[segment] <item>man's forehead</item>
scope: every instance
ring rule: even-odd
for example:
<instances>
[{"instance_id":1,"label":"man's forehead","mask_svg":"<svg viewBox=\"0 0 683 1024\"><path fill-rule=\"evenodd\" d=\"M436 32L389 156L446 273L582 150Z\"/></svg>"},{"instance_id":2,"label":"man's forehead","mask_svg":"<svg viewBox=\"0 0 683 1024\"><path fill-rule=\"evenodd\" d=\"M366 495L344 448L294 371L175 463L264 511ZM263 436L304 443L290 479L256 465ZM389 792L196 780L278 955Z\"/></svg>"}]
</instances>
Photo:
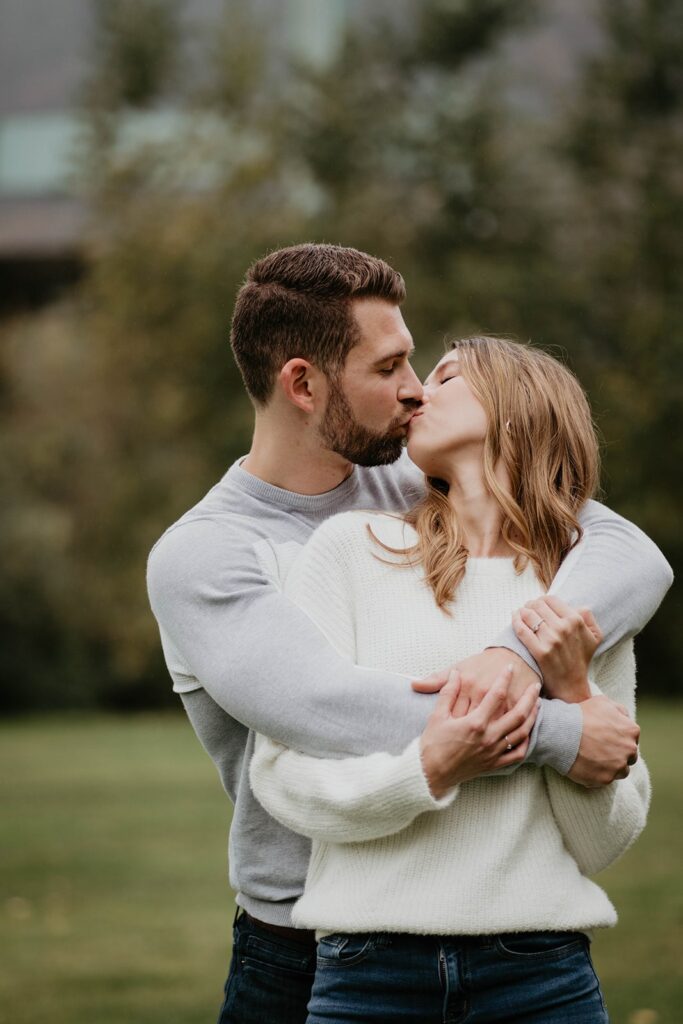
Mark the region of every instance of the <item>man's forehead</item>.
<instances>
[{"instance_id":1,"label":"man's forehead","mask_svg":"<svg viewBox=\"0 0 683 1024\"><path fill-rule=\"evenodd\" d=\"M361 334L359 348L365 349L367 354L375 358L385 350L388 356L394 351L412 352L413 346L412 337L404 321L399 307L384 300L367 298L354 301L353 306L354 315Z\"/></svg>"},{"instance_id":2,"label":"man's forehead","mask_svg":"<svg viewBox=\"0 0 683 1024\"><path fill-rule=\"evenodd\" d=\"M384 299L373 297L363 297L352 302L352 306L354 317L362 331L372 330L373 332L380 330L390 332L396 330L398 326L402 326L407 332L399 306Z\"/></svg>"}]
</instances>

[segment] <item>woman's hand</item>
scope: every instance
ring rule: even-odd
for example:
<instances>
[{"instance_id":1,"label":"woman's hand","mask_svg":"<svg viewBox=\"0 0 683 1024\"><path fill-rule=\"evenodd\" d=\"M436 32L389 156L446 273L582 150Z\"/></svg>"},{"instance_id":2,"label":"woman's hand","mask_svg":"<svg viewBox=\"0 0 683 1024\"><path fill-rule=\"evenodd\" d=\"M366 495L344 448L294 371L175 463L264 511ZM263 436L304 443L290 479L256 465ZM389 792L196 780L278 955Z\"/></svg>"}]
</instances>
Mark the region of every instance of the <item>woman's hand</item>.
<instances>
[{"instance_id":1,"label":"woman's hand","mask_svg":"<svg viewBox=\"0 0 683 1024\"><path fill-rule=\"evenodd\" d=\"M580 702L591 697L587 674L590 662L603 637L595 619L588 609L574 610L552 594L531 601L513 614L513 627L517 636L537 662L543 675L545 693L551 697L556 697L570 703Z\"/></svg>"},{"instance_id":2,"label":"woman's hand","mask_svg":"<svg viewBox=\"0 0 683 1024\"><path fill-rule=\"evenodd\" d=\"M451 671L448 682L441 692L435 708L421 737L421 755L423 767L432 795L439 800L451 787L492 771L521 763L526 755L531 731L537 715L540 683L531 683L510 711L504 712L513 670L508 667L499 677L478 706L459 718L453 714L460 688L460 675L456 669Z\"/></svg>"}]
</instances>

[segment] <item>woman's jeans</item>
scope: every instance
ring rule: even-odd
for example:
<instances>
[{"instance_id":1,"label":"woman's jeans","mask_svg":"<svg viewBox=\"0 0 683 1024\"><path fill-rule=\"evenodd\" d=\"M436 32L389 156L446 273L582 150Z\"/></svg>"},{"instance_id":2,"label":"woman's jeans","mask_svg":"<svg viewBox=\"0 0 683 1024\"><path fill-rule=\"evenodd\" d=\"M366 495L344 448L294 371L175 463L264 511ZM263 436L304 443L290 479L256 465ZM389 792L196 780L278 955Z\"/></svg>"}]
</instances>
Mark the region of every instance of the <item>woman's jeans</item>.
<instances>
[{"instance_id":1,"label":"woman's jeans","mask_svg":"<svg viewBox=\"0 0 683 1024\"><path fill-rule=\"evenodd\" d=\"M608 1024L608 1017L590 957L588 937L579 932L537 932L478 937L442 937L382 934L334 934L319 940L316 973L306 1024L399 1024L403 1022L422 1024Z\"/></svg>"},{"instance_id":2,"label":"woman's jeans","mask_svg":"<svg viewBox=\"0 0 683 1024\"><path fill-rule=\"evenodd\" d=\"M309 945L272 933L242 912L235 920L233 927L233 951L230 970L225 986L225 997L219 1015L218 1024L304 1024L315 970L315 946L312 936Z\"/></svg>"}]
</instances>

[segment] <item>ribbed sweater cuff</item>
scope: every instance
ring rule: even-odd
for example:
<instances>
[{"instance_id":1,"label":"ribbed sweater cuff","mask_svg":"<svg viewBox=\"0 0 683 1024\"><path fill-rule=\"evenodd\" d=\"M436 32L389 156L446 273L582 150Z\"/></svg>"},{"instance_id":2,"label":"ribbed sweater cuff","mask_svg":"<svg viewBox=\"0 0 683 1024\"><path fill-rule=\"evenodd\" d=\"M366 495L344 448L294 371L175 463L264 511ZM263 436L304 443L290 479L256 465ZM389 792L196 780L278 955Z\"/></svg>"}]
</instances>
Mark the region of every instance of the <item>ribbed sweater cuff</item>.
<instances>
[{"instance_id":1,"label":"ribbed sweater cuff","mask_svg":"<svg viewBox=\"0 0 683 1024\"><path fill-rule=\"evenodd\" d=\"M437 799L431 793L421 757L421 738L417 737L406 749L403 756L416 760L415 780L420 789L415 794L418 801L421 799L424 803L422 810L438 810L448 807L454 800L459 789L459 784L453 787L442 797Z\"/></svg>"},{"instance_id":2,"label":"ribbed sweater cuff","mask_svg":"<svg viewBox=\"0 0 683 1024\"><path fill-rule=\"evenodd\" d=\"M538 722L536 742L533 753L533 763L542 766L549 766L562 775L567 775L577 757L581 740L583 722L580 704L570 704L557 699L543 700L541 708L542 722Z\"/></svg>"}]
</instances>

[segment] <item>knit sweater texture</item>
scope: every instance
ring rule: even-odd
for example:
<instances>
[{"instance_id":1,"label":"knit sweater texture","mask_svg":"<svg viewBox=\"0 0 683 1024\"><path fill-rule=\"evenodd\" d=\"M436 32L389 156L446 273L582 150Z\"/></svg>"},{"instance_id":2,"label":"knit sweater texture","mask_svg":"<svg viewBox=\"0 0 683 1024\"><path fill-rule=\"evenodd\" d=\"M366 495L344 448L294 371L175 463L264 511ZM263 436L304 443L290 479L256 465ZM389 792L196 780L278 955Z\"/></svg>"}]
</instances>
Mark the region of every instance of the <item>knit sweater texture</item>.
<instances>
[{"instance_id":1,"label":"knit sweater texture","mask_svg":"<svg viewBox=\"0 0 683 1024\"><path fill-rule=\"evenodd\" d=\"M296 925L326 932L396 931L429 934L489 934L509 931L591 929L613 925L617 915L605 892L587 877L607 867L628 848L644 827L650 796L649 774L641 757L627 778L597 790L585 790L548 768L525 765L511 776L482 778L457 786L439 802L432 797L421 766L419 740L412 741L399 756L386 753L336 760L313 758L259 735L249 773L253 791L270 814L287 827L314 840L303 897L295 905L291 919ZM437 607L420 566L395 565L403 560L376 546L367 527L388 546L402 548L415 542L414 530L397 517L376 513L349 512L332 518L319 528L303 549L286 552L263 543L258 554L268 571L279 573L286 595L303 609L339 652L360 665L418 677L433 667L435 652L443 651L443 661L461 659L481 649L492 632L503 628L516 608L543 592L531 566L517 575L512 558L470 559L448 615ZM593 661L591 679L594 692L603 692L635 714L635 666L631 640L625 640Z\"/></svg>"}]
</instances>

